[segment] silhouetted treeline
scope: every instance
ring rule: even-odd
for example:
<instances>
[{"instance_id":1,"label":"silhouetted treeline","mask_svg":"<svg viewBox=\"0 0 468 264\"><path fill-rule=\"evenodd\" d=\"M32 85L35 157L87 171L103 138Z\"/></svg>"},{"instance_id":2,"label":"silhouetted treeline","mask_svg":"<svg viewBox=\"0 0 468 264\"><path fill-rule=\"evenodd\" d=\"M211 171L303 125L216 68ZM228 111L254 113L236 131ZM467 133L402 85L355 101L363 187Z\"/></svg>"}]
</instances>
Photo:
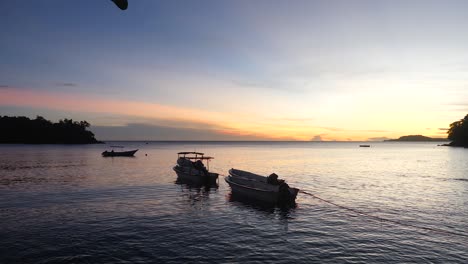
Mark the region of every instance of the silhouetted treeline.
<instances>
[{"instance_id":1,"label":"silhouetted treeline","mask_svg":"<svg viewBox=\"0 0 468 264\"><path fill-rule=\"evenodd\" d=\"M449 140L453 141L448 145L455 146L459 146L468 147L468 116L467 114L464 118L458 121L451 123L450 126L449 130L447 131Z\"/></svg>"},{"instance_id":2,"label":"silhouetted treeline","mask_svg":"<svg viewBox=\"0 0 468 264\"><path fill-rule=\"evenodd\" d=\"M0 143L12 143L35 144L84 144L99 143L92 132L86 129L91 125L85 121L74 121L71 119L67 119L61 120L57 123L53 123L38 115L35 119L30 119L27 117L12 117L4 116L0 118Z\"/></svg>"}]
</instances>

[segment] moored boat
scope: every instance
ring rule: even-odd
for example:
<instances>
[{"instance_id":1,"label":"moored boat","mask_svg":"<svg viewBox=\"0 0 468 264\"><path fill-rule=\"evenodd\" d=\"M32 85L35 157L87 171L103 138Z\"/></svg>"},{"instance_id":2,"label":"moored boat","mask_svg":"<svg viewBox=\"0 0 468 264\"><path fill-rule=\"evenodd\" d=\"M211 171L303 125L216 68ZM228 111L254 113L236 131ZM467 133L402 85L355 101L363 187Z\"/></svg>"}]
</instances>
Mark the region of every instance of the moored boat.
<instances>
[{"instance_id":1,"label":"moored boat","mask_svg":"<svg viewBox=\"0 0 468 264\"><path fill-rule=\"evenodd\" d=\"M225 181L229 184L232 190L232 194L248 198L265 202L278 204L291 203L295 201L299 189L290 187L284 180L278 179L278 175L274 174L274 173L268 176L264 176L245 171L231 168L229 171L229 175L225 177Z\"/></svg>"},{"instance_id":2,"label":"moored boat","mask_svg":"<svg viewBox=\"0 0 468 264\"><path fill-rule=\"evenodd\" d=\"M187 181L191 183L202 184L216 184L219 174L215 173L209 171L209 161L215 158L206 156L204 156L204 153L196 152L179 152L178 154L177 165L172 168L176 173L179 180ZM202 161L206 161L207 166L206 168Z\"/></svg>"},{"instance_id":3,"label":"moored boat","mask_svg":"<svg viewBox=\"0 0 468 264\"><path fill-rule=\"evenodd\" d=\"M138 150L137 148L136 150L126 151L116 151L112 150L110 151L106 151L102 152L102 156L105 157L119 157L117 156L126 157L133 157L134 155Z\"/></svg>"}]
</instances>

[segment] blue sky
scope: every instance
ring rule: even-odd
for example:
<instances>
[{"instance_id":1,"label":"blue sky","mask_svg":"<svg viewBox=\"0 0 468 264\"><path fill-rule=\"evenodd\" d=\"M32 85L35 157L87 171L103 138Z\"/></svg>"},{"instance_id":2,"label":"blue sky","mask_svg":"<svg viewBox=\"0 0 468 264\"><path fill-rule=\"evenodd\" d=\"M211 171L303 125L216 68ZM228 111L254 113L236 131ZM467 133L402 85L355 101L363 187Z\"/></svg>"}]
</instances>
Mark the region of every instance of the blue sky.
<instances>
[{"instance_id":1,"label":"blue sky","mask_svg":"<svg viewBox=\"0 0 468 264\"><path fill-rule=\"evenodd\" d=\"M72 118L89 120L99 138L104 139L224 139L363 140L413 134L444 136L444 128L467 113L468 34L467 2L463 1L171 1L129 0L129 10L121 11L109 0L49 1L3 1L1 5L0 80L0 114L33 116L41 114L50 119ZM124 138L126 128L129 136Z\"/></svg>"}]
</instances>

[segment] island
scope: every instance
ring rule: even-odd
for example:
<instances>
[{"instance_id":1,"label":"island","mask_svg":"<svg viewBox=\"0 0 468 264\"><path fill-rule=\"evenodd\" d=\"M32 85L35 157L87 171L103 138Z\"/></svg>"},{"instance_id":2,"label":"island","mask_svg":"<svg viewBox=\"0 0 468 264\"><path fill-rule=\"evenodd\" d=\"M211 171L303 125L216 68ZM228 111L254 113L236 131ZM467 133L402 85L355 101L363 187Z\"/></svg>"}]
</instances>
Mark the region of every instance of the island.
<instances>
[{"instance_id":1,"label":"island","mask_svg":"<svg viewBox=\"0 0 468 264\"><path fill-rule=\"evenodd\" d=\"M445 138L433 138L421 135L408 135L406 136L401 136L400 138L396 139L385 140L383 141L390 142L402 142L400 141L407 142L427 142L438 141L438 142L442 141L446 141L449 139Z\"/></svg>"},{"instance_id":2,"label":"island","mask_svg":"<svg viewBox=\"0 0 468 264\"><path fill-rule=\"evenodd\" d=\"M13 117L5 116L0 116L0 143L19 144L90 144L103 143L95 139L94 133L86 129L91 125L86 121L74 121L71 119L63 119L56 123L47 120L41 116L37 116L34 120L24 116Z\"/></svg>"}]
</instances>

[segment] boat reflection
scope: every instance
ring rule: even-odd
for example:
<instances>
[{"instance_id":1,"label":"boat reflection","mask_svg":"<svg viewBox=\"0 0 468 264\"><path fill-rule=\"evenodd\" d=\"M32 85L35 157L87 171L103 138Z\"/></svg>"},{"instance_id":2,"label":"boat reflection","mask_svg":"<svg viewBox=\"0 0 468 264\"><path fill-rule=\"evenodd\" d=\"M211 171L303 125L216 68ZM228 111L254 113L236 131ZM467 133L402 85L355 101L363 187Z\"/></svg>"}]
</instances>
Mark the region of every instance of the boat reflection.
<instances>
[{"instance_id":1,"label":"boat reflection","mask_svg":"<svg viewBox=\"0 0 468 264\"><path fill-rule=\"evenodd\" d=\"M186 185L195 188L200 188L204 187L209 189L212 188L217 189L219 186L218 182L208 182L208 183L202 179L196 180L198 179L193 179L189 180L178 177L177 178L175 182L177 184Z\"/></svg>"},{"instance_id":2,"label":"boat reflection","mask_svg":"<svg viewBox=\"0 0 468 264\"><path fill-rule=\"evenodd\" d=\"M210 194L217 191L217 186L205 185L201 184L197 185L191 182L187 182L182 180L177 180L175 183L180 186L181 193L180 197L188 201L191 206L192 207L200 209L206 206L208 206L209 202Z\"/></svg>"},{"instance_id":3,"label":"boat reflection","mask_svg":"<svg viewBox=\"0 0 468 264\"><path fill-rule=\"evenodd\" d=\"M270 203L253 199L246 198L246 197L241 195L237 195L231 192L227 196L227 201L235 205L239 205L240 207L249 208L269 214L273 214L277 213L282 218L289 218L292 211L297 207L297 203L280 204Z\"/></svg>"},{"instance_id":4,"label":"boat reflection","mask_svg":"<svg viewBox=\"0 0 468 264\"><path fill-rule=\"evenodd\" d=\"M218 189L218 185L217 181L216 183L207 184L205 181L201 180L200 181L188 180L178 177L176 178L175 184L181 185L187 189L203 189L207 191L209 191L212 189Z\"/></svg>"}]
</instances>

